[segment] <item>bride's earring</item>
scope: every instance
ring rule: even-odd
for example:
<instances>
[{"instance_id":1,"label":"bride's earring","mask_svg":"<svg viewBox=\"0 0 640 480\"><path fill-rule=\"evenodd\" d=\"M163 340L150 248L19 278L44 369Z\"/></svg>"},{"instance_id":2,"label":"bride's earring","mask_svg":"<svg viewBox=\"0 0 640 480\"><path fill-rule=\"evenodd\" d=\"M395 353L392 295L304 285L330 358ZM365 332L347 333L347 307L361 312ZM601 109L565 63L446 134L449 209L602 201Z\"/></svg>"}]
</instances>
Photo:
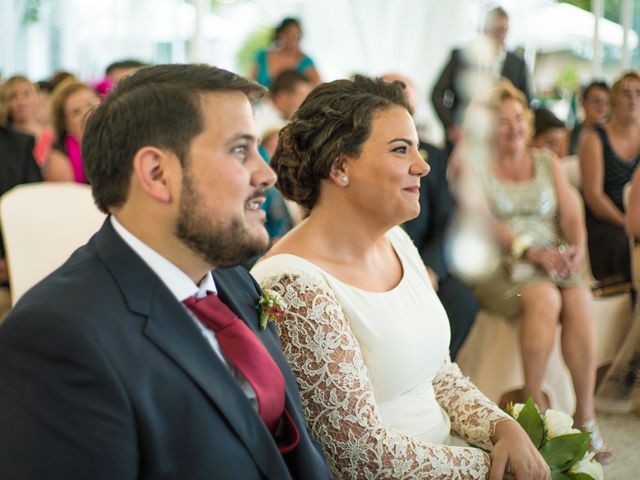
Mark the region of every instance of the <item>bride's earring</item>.
<instances>
[{"instance_id":1,"label":"bride's earring","mask_svg":"<svg viewBox=\"0 0 640 480\"><path fill-rule=\"evenodd\" d=\"M341 175L340 178L340 180L343 186L347 186L349 183L349 179L347 175Z\"/></svg>"}]
</instances>

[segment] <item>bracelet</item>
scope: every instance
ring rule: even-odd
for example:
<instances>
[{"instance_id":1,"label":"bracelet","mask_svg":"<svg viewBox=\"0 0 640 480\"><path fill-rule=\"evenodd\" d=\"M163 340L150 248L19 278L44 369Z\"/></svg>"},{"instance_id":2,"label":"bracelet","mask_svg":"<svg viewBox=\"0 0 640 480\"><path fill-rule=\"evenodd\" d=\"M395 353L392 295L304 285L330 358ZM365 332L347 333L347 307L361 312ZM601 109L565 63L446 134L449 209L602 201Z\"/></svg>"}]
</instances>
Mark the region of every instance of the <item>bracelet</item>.
<instances>
[{"instance_id":1,"label":"bracelet","mask_svg":"<svg viewBox=\"0 0 640 480\"><path fill-rule=\"evenodd\" d=\"M515 237L511 245L510 252L514 259L519 259L524 257L532 245L532 241L530 237L526 235L519 235Z\"/></svg>"}]
</instances>

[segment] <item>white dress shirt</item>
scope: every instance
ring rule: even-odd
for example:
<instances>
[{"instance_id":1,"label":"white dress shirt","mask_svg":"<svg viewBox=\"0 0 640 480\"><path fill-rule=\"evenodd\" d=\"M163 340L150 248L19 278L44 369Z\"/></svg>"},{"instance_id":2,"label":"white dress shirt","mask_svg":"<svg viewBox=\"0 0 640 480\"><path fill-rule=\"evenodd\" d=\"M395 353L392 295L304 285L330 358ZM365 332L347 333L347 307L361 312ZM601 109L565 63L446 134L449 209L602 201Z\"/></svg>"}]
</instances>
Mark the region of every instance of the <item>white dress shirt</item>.
<instances>
[{"instance_id":1,"label":"white dress shirt","mask_svg":"<svg viewBox=\"0 0 640 480\"><path fill-rule=\"evenodd\" d=\"M210 271L205 276L197 286L188 275L136 237L117 221L116 217L111 215L110 220L113 227L126 244L134 250L138 255L160 279L167 287L180 303L191 296L202 298L209 292L218 295L214 279ZM227 367L234 378L256 409L258 406L255 391L240 372L227 361L213 332L202 324L191 310L183 306L213 350Z\"/></svg>"}]
</instances>

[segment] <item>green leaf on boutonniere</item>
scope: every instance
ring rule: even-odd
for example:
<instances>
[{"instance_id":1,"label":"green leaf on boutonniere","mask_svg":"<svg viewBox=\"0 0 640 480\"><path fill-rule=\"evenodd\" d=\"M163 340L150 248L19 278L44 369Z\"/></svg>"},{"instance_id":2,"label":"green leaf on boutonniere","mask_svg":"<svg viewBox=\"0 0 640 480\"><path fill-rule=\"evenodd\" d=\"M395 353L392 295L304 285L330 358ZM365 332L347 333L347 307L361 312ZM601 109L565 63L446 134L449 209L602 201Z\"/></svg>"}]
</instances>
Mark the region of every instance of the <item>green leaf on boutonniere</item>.
<instances>
[{"instance_id":1,"label":"green leaf on boutonniere","mask_svg":"<svg viewBox=\"0 0 640 480\"><path fill-rule=\"evenodd\" d=\"M518 422L526 432L537 449L540 449L544 440L544 422L532 398L529 397L521 411L517 419Z\"/></svg>"},{"instance_id":2,"label":"green leaf on boutonniere","mask_svg":"<svg viewBox=\"0 0 640 480\"><path fill-rule=\"evenodd\" d=\"M562 471L566 471L575 463L584 457L589 445L589 434L585 432L563 435L549 440L540 450L540 452L552 470Z\"/></svg>"},{"instance_id":3,"label":"green leaf on boutonniere","mask_svg":"<svg viewBox=\"0 0 640 480\"><path fill-rule=\"evenodd\" d=\"M269 321L269 313L266 311L261 311L260 315L259 324L260 329L262 330L266 329L267 326Z\"/></svg>"}]
</instances>

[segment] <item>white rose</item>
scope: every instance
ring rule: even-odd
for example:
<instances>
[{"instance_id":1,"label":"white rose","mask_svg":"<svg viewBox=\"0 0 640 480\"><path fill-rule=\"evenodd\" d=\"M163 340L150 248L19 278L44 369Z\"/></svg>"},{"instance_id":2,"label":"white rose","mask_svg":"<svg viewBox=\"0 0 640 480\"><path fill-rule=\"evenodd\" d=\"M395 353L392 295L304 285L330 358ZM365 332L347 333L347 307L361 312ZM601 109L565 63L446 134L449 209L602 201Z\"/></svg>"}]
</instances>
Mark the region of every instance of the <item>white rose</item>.
<instances>
[{"instance_id":1,"label":"white rose","mask_svg":"<svg viewBox=\"0 0 640 480\"><path fill-rule=\"evenodd\" d=\"M586 474L590 476L595 480L604 480L603 470L601 464L596 461L592 459L594 454L589 452L587 452L583 458L578 462L575 463L570 469L570 473L582 473Z\"/></svg>"},{"instance_id":2,"label":"white rose","mask_svg":"<svg viewBox=\"0 0 640 480\"><path fill-rule=\"evenodd\" d=\"M579 431L572 428L573 422L573 418L565 413L556 410L548 409L544 415L544 422L548 435L550 439L563 435L571 433L576 433Z\"/></svg>"},{"instance_id":3,"label":"white rose","mask_svg":"<svg viewBox=\"0 0 640 480\"><path fill-rule=\"evenodd\" d=\"M512 417L517 420L521 412L524 407L524 404L520 403L515 403L517 404L513 404L510 414L511 412Z\"/></svg>"}]
</instances>

